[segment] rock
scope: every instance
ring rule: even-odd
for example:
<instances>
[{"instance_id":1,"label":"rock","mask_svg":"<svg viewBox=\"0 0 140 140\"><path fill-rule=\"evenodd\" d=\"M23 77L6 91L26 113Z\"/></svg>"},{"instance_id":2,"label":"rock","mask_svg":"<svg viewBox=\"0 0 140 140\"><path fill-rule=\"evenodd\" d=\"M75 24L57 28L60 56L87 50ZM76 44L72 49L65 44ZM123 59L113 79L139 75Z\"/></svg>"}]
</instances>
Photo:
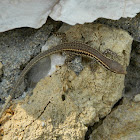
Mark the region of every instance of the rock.
<instances>
[{"instance_id":1,"label":"rock","mask_svg":"<svg viewBox=\"0 0 140 140\"><path fill-rule=\"evenodd\" d=\"M13 102L14 110L13 108L14 114L7 123L3 123L1 128L4 133L3 140L12 139L24 139L28 140L33 139L46 139L50 140L59 138L60 139L64 139L71 140L79 139L84 140L85 134L89 125L93 125L94 123L99 121L99 119L104 117L109 114L111 110L114 105L122 96L122 92L124 88L124 81L125 75L120 74L116 74L108 70L101 65L97 65L97 69L92 72L89 66L89 60L83 58L83 64L84 68L82 72L77 76L74 72L66 67L66 65L59 67L59 69L51 75L43 79L38 83L33 91L33 95L29 97L28 95L25 100L17 101L17 104ZM84 25L77 25L70 28L65 32L69 41L83 41L93 47L103 52L107 49L110 49L117 54L119 58L113 58L125 67L129 64L129 60L131 48L132 38L126 31L118 30L113 28L109 28L100 24L86 24Z\"/></svg>"},{"instance_id":2,"label":"rock","mask_svg":"<svg viewBox=\"0 0 140 140\"><path fill-rule=\"evenodd\" d=\"M94 22L107 25L111 27L120 28L124 30L125 30L130 33L134 40L140 42L140 27L139 29L140 23L140 12L138 15L133 18L121 18L118 20L114 20L102 18L100 18Z\"/></svg>"},{"instance_id":3,"label":"rock","mask_svg":"<svg viewBox=\"0 0 140 140\"><path fill-rule=\"evenodd\" d=\"M92 22L100 17L112 19L118 19L122 17L134 17L139 11L140 13L140 2L137 0L129 0L121 1L123 0L112 1L98 0L100 1L94 0L87 1L75 0L30 0L26 1L22 0L23 1L15 0L6 0L4 1L0 1L0 32L2 32L15 28L25 27L40 28L46 21L48 17L49 16L55 20L58 21L62 21L71 25L78 23L82 24L86 22Z\"/></svg>"},{"instance_id":4,"label":"rock","mask_svg":"<svg viewBox=\"0 0 140 140\"><path fill-rule=\"evenodd\" d=\"M2 62L3 66L3 75L2 79L0 83L0 95L1 101L0 103L4 103L5 99L8 95L11 88L17 79L23 69L30 60L39 53L42 47L45 43L48 37L54 29L58 29L58 26L62 25L59 22L57 23L51 20L47 20L49 21L41 28L37 30L29 28L27 28L17 29L6 32L0 34L0 61ZM23 88L19 87L18 91L23 91L23 90L26 86L25 84L21 84L23 85ZM19 97L21 95L20 92L16 92L15 95L15 97Z\"/></svg>"},{"instance_id":5,"label":"rock","mask_svg":"<svg viewBox=\"0 0 140 140\"><path fill-rule=\"evenodd\" d=\"M140 103L135 103L131 101L127 100L125 100L122 105L121 105L113 111L104 119L102 124L96 129L95 129L90 137L90 140L126 140L139 140L140 138Z\"/></svg>"},{"instance_id":6,"label":"rock","mask_svg":"<svg viewBox=\"0 0 140 140\"><path fill-rule=\"evenodd\" d=\"M130 98L128 99L133 99L135 95L139 94L140 92L140 56L139 52L140 48L140 42L133 42L132 46L131 57L129 67L127 69L128 74L126 75L125 82L125 91L123 95L125 97Z\"/></svg>"},{"instance_id":7,"label":"rock","mask_svg":"<svg viewBox=\"0 0 140 140\"><path fill-rule=\"evenodd\" d=\"M132 101L136 102L140 102L140 94L137 94L134 98L134 100Z\"/></svg>"},{"instance_id":8,"label":"rock","mask_svg":"<svg viewBox=\"0 0 140 140\"><path fill-rule=\"evenodd\" d=\"M97 1L97 0L84 1L80 0L74 1L69 0L65 1L66 0L60 0L60 2L54 6L54 7L50 15L50 17L56 20L62 21L71 25L75 25L77 23L82 24L86 22L92 22L97 19L101 17L105 18L112 19L116 20L122 17L133 17L138 13L140 12L140 3L139 1L135 1L129 0L122 2L121 0L115 1L109 1L101 0Z\"/></svg>"},{"instance_id":9,"label":"rock","mask_svg":"<svg viewBox=\"0 0 140 140\"><path fill-rule=\"evenodd\" d=\"M6 31L12 29L22 27L26 27L39 28L46 22L47 18L51 11L54 5L56 4L57 0L35 0L21 1L15 0L13 1L8 0L4 1L1 1L0 4L0 12L1 10L0 19L0 32Z\"/></svg>"}]
</instances>

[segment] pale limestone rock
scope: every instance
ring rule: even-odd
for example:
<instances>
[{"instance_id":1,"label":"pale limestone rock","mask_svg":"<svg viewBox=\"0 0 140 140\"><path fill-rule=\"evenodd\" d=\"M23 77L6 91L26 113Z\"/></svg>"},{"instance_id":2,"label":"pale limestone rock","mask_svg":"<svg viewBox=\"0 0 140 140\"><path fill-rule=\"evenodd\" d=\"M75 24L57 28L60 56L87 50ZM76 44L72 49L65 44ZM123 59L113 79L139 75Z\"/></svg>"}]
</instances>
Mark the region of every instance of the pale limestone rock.
<instances>
[{"instance_id":1,"label":"pale limestone rock","mask_svg":"<svg viewBox=\"0 0 140 140\"><path fill-rule=\"evenodd\" d=\"M6 31L15 28L23 27L27 27L40 28L46 21L48 16L53 8L53 6L59 1L57 0L3 0L5 1L0 1L0 32Z\"/></svg>"},{"instance_id":2,"label":"pale limestone rock","mask_svg":"<svg viewBox=\"0 0 140 140\"><path fill-rule=\"evenodd\" d=\"M124 87L124 81L125 75L117 74L111 72L99 64L95 72L91 71L86 59L83 64L84 68L82 72L77 76L73 71L68 69L65 65L61 67L55 72L50 76L43 79L39 82L33 92L33 95L30 97L26 97L25 101L20 102L15 106L14 113L10 120L3 124L2 128L4 132L3 140L12 139L12 140L17 138L29 140L32 139L45 139L50 140L58 138L64 140L62 139L72 140L79 139L84 140L84 137L87 130L87 126L99 121L99 119L104 117L110 113L112 107L122 96L122 91ZM86 24L84 25L77 25L70 28L65 32L69 41L77 40L78 41L83 41L88 44L102 52L106 50L106 49L110 49L116 53L119 58L115 59L125 67L129 64L129 60L131 48L132 39L130 35L125 31L119 30L113 28L109 28L99 24L96 25L92 24Z\"/></svg>"},{"instance_id":3,"label":"pale limestone rock","mask_svg":"<svg viewBox=\"0 0 140 140\"><path fill-rule=\"evenodd\" d=\"M50 15L54 20L58 20L62 21L71 25L75 25L77 23L84 24L82 23L88 22L92 22L97 19L101 17L105 18L114 19L114 20L118 19L122 17L133 17L137 14L136 13L140 12L140 1L138 0L123 0L125 1L119 0L90 0L86 1L80 0L60 0L60 2L54 6L54 7Z\"/></svg>"},{"instance_id":4,"label":"pale limestone rock","mask_svg":"<svg viewBox=\"0 0 140 140\"><path fill-rule=\"evenodd\" d=\"M25 27L40 28L46 21L48 16L49 16L55 20L63 21L64 22L73 25L77 23L84 24L82 23L92 22L98 18L102 17L105 18L114 19L118 19L122 17L133 17L138 13L140 12L140 1L138 0L97 0L87 0L89 1L83 0L1 0L0 3L0 32L6 31L14 28Z\"/></svg>"},{"instance_id":5,"label":"pale limestone rock","mask_svg":"<svg viewBox=\"0 0 140 140\"><path fill-rule=\"evenodd\" d=\"M111 113L111 114L107 116L103 122L98 128L94 130L90 138L90 140L139 140L140 138L140 103L136 103L126 100L124 100L122 105L121 105L112 112Z\"/></svg>"}]
</instances>

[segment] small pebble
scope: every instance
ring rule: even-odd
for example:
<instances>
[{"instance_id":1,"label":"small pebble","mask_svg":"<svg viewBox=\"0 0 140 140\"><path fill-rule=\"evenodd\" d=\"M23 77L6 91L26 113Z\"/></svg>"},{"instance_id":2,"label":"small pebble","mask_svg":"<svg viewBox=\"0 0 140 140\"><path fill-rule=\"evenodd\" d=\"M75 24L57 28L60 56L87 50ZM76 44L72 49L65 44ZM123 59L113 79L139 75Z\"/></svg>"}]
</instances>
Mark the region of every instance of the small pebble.
<instances>
[{"instance_id":1,"label":"small pebble","mask_svg":"<svg viewBox=\"0 0 140 140\"><path fill-rule=\"evenodd\" d=\"M46 126L45 125L44 121L43 123L42 121L42 127Z\"/></svg>"},{"instance_id":2,"label":"small pebble","mask_svg":"<svg viewBox=\"0 0 140 140\"><path fill-rule=\"evenodd\" d=\"M138 94L134 97L133 101L136 102L140 102L140 94Z\"/></svg>"}]
</instances>

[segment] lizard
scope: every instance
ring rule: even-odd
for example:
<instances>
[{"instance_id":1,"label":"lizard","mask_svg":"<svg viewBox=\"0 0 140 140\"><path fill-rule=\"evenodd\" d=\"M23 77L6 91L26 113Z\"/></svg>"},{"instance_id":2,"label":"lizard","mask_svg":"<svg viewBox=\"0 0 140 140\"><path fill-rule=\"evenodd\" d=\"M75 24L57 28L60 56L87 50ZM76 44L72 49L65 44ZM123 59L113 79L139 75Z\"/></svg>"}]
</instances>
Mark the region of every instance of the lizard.
<instances>
[{"instance_id":1,"label":"lizard","mask_svg":"<svg viewBox=\"0 0 140 140\"><path fill-rule=\"evenodd\" d=\"M18 80L16 81L15 85L11 90L10 94L7 98L3 108L1 112L0 113L0 117L1 119L2 115L5 111L9 103L12 99L14 95L16 90L21 83L24 78L24 77L28 72L37 62L46 57L53 54L63 52L72 52L77 54L75 55L78 55L92 59L94 58L95 59L105 67L112 72L119 74L126 74L126 71L121 64L120 64L116 61L108 58L103 55L102 53L86 44L80 42L76 42L76 41L74 42L66 42L51 48L39 54L30 61L23 70L20 75Z\"/></svg>"}]
</instances>

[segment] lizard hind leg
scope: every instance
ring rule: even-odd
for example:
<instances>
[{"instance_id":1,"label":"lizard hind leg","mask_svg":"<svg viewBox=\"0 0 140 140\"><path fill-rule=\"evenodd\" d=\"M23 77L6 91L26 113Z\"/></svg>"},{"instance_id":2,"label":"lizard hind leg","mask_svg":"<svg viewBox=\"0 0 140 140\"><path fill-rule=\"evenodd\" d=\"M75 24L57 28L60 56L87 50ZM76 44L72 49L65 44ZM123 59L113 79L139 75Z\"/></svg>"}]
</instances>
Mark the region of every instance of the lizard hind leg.
<instances>
[{"instance_id":1,"label":"lizard hind leg","mask_svg":"<svg viewBox=\"0 0 140 140\"><path fill-rule=\"evenodd\" d=\"M117 55L118 54L109 49L107 49L103 52L103 56L104 55L107 57L109 57L114 60L119 58L119 56Z\"/></svg>"}]
</instances>

